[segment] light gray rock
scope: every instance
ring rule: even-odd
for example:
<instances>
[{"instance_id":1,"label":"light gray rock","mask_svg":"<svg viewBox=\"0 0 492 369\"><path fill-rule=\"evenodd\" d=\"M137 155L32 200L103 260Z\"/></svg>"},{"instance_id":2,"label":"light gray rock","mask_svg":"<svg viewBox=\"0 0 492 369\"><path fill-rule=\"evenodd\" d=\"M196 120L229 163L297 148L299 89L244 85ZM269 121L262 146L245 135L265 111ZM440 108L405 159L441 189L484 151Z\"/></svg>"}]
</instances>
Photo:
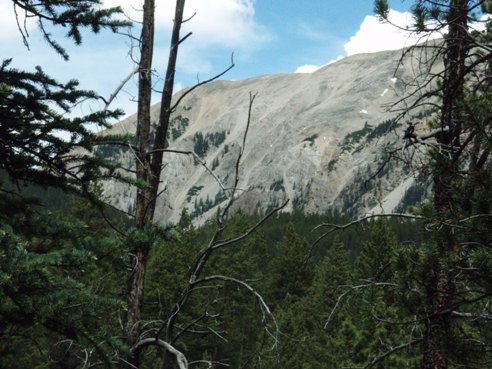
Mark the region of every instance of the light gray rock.
<instances>
[{"instance_id":1,"label":"light gray rock","mask_svg":"<svg viewBox=\"0 0 492 369\"><path fill-rule=\"evenodd\" d=\"M240 169L239 194L237 205L249 211L264 211L286 199L291 199L288 210L298 207L307 212L320 212L333 211L355 213L394 210L401 201L406 191L414 182L409 171L394 164L388 165L380 176L366 184L368 177L377 171L385 156L384 148L401 140L401 130L390 132L380 124L395 117L395 113L388 112L387 105L401 98L406 92L407 82L416 78L414 61L409 59L395 72L402 51L389 51L348 57L310 74L293 74L264 76L240 81L218 81L198 88L185 97L174 114L174 138L170 143L171 148L190 150L194 148L197 135L201 133L207 140L209 148L203 158L225 185L232 185L236 159L246 126L249 94L258 94L253 107L251 124ZM185 206L198 224L214 214L215 207L223 205L227 194L222 193L218 182L189 156L165 154L166 166L162 174L162 186L167 189L158 201L156 219L164 223L176 221ZM122 184L106 183L104 192L116 206L126 210L131 209L135 191ZM132 116L110 128L107 133L135 133L136 116ZM115 159L131 165L133 154L127 150L118 152ZM152 107L153 120L157 120L159 105ZM226 136L224 141L210 139L213 134Z\"/></svg>"}]
</instances>

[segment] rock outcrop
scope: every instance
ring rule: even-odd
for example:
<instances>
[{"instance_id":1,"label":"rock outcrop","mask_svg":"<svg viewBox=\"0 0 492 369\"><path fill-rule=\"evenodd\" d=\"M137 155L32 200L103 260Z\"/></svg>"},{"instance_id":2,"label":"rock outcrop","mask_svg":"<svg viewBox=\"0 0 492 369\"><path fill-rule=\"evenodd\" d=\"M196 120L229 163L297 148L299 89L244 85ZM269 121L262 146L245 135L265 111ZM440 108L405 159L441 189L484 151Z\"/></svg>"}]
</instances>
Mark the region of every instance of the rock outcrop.
<instances>
[{"instance_id":1,"label":"rock outcrop","mask_svg":"<svg viewBox=\"0 0 492 369\"><path fill-rule=\"evenodd\" d=\"M191 150L204 160L226 187L232 185L236 160L245 130L250 92L257 95L253 106L251 121L241 164L237 205L248 211L265 211L287 198L291 199L288 211L296 207L308 212L334 211L353 214L371 211L393 211L401 204L410 189L416 194L413 173L392 161L379 170L387 155L387 148L402 141L402 128L394 128L395 113L386 108L406 94L407 82L415 79L415 66L411 59L396 68L402 54L399 50L348 57L310 74L292 74L263 76L240 81L219 81L199 87L185 97L173 116L169 147L181 150ZM159 199L156 212L157 220L164 222L176 221L184 206L197 222L202 222L213 214L216 207L223 205L229 195L210 174L189 155L169 153L165 155L166 165L162 174L162 186L165 190ZM122 184L108 183L105 187L105 192L117 207L132 211L135 190ZM131 133L135 131L136 117L132 116L112 127L107 133ZM115 160L121 160L129 165L134 161L132 151L115 148L111 153ZM155 105L152 111L153 119L157 119L159 106Z\"/></svg>"}]
</instances>

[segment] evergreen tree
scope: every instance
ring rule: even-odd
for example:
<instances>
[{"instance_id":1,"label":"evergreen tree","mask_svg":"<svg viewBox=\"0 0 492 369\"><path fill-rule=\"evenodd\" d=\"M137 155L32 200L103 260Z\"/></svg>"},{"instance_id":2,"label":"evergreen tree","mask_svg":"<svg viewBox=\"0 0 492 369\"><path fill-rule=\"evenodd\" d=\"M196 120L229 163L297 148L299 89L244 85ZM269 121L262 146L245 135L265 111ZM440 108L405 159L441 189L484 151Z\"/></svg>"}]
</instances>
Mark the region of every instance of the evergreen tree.
<instances>
[{"instance_id":1,"label":"evergreen tree","mask_svg":"<svg viewBox=\"0 0 492 369\"><path fill-rule=\"evenodd\" d=\"M274 309L278 304L282 305L286 300L292 303L304 296L312 281L313 275L313 268L312 261L309 257L310 248L305 240L296 232L292 223L288 223L282 239L274 245L273 254L273 259L269 267L268 286L270 299L275 302Z\"/></svg>"},{"instance_id":2,"label":"evergreen tree","mask_svg":"<svg viewBox=\"0 0 492 369\"><path fill-rule=\"evenodd\" d=\"M364 243L360 254L355 261L354 270L354 280L350 298L351 304L349 317L345 323L342 334L349 338L352 351L350 358L352 365L362 365L377 360L373 367L378 368L392 367L405 368L415 368L419 365L415 360L415 352L410 344L406 350L399 351L385 358L384 355L393 348L413 341L412 336L407 334L405 321L408 313L400 298L400 294L404 295L409 292L398 288L399 283L395 269L395 257L399 249L399 244L387 221L383 219L377 219L370 227L369 231L371 236L368 242ZM409 278L400 274L405 279Z\"/></svg>"},{"instance_id":3,"label":"evergreen tree","mask_svg":"<svg viewBox=\"0 0 492 369\"><path fill-rule=\"evenodd\" d=\"M439 101L439 116L429 122L430 135L436 142L428 153L434 188L432 208L425 209L424 214L429 220L428 228L433 230L432 242L421 244L419 250L419 268L409 268L420 273L409 278L420 281L416 291L424 296L424 307L414 320L423 322L421 339L422 365L423 369L445 369L460 365L480 368L490 363L490 346L486 340L486 328L471 327L478 321L485 325L489 322L482 313L478 313L490 296L483 284L488 283L487 272L480 277L474 272L478 266L473 256L479 254L486 260L490 259L488 244L490 240L490 188L485 178L490 178L490 103L490 18L485 21L485 32L475 32L470 24L491 12L489 1L453 0L438 2L422 0L414 2L413 12L415 19L414 32L429 32L438 24L437 28L448 27L442 42L429 46L435 51L424 58L425 70L430 70L442 61L444 70L437 76L431 73L423 84L432 87L410 104L408 110L426 103L434 105ZM376 10L382 19L389 16L389 5L387 1L376 1ZM418 89L410 94L418 96L424 90Z\"/></svg>"},{"instance_id":4,"label":"evergreen tree","mask_svg":"<svg viewBox=\"0 0 492 369\"><path fill-rule=\"evenodd\" d=\"M68 212L59 215L34 206L31 202L12 198L1 202L0 257L2 261L0 265L0 318L2 325L0 336L0 347L3 365L13 368L29 367L34 362L53 367L77 367L80 363L78 357L82 352L96 348L94 361L107 360L112 344L118 309L122 306L116 295L113 282L118 279L111 270L122 261L117 255L119 245L104 221L93 212L77 213L77 219ZM95 234L88 233L87 228L94 228ZM72 344L62 349L63 342ZM21 355L21 361L15 355ZM96 227L97 217L100 222ZM9 338L13 338L14 345Z\"/></svg>"},{"instance_id":5,"label":"evergreen tree","mask_svg":"<svg viewBox=\"0 0 492 369\"><path fill-rule=\"evenodd\" d=\"M345 311L345 307L336 310L336 316L329 315L336 304L338 298L344 291L350 279L350 270L347 252L343 244L337 238L332 244L327 254L315 268L312 284L308 286L305 294L297 301L293 298L286 298L276 312L280 326L281 333L278 350L271 355L265 367L278 368L318 368L325 367L329 368L338 366L346 352L345 342L338 336ZM329 316L330 324L326 325Z\"/></svg>"},{"instance_id":6,"label":"evergreen tree","mask_svg":"<svg viewBox=\"0 0 492 369\"><path fill-rule=\"evenodd\" d=\"M74 105L83 100L99 98L95 92L79 90L77 81L72 80L67 83L61 83L46 75L39 66L34 72L21 71L11 66L13 59L5 59L0 65L0 168L5 170L15 180L23 179L43 184L70 187L84 187L84 183L101 175L101 168L112 169L109 165L96 158L81 154L76 149L90 150L94 137L87 128L88 124L106 127L108 119L118 117L121 113L108 110L97 112L78 118L67 118ZM129 23L111 19L116 14L122 11L118 8L104 9L98 8L102 1L96 0L54 2L46 0L35 2L23 0L11 0L16 9L22 9L26 15L37 20L44 37L51 46L67 60L67 53L46 30L47 25L68 27L67 36L78 44L82 42L81 29L87 27L96 33L102 28L109 28L114 31ZM78 168L77 172L69 168ZM27 43L26 34L23 40Z\"/></svg>"},{"instance_id":7,"label":"evergreen tree","mask_svg":"<svg viewBox=\"0 0 492 369\"><path fill-rule=\"evenodd\" d=\"M102 316L113 317L120 305L113 293L101 293L99 280L107 270L98 265L100 258L108 260L107 255L115 250L116 241L104 226L86 223L87 218L80 213L75 219L68 211L62 214L51 213L41 205L39 200L27 197L28 190L36 187L26 187L26 181L43 186L54 186L84 194L97 202L97 190L93 191L91 182L103 175L110 175L114 167L85 153L93 147L95 137L86 127L93 124L106 128L108 119L118 117L121 112L103 111L76 118L68 118L73 107L82 100L99 98L95 92L79 90L77 80L61 83L48 76L38 67L32 72L19 70L12 66L12 59L5 59L0 64L0 169L2 176L0 187L0 317L1 324L0 347L3 367L71 368L80 364L81 353L92 352L87 359L106 363L110 360L108 354L112 350L111 331L100 330ZM77 43L82 42L81 29L87 27L96 33L102 28L116 29L129 23L111 19L120 9L100 9L100 1L33 1L12 0L14 7L37 20L42 34L50 46L67 60L66 52L47 31L47 26L63 26L68 29L67 36ZM97 238L87 228L97 228ZM22 34L26 44L28 35Z\"/></svg>"}]
</instances>

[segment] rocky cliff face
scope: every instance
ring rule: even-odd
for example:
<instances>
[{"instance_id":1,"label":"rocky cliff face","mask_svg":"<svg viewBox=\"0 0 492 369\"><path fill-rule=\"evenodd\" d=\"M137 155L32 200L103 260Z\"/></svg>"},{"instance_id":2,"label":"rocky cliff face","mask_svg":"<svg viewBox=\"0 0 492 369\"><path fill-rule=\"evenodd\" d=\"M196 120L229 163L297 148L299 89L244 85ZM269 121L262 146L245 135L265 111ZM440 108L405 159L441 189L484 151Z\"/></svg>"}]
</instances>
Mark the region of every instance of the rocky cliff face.
<instances>
[{"instance_id":1,"label":"rocky cliff face","mask_svg":"<svg viewBox=\"0 0 492 369\"><path fill-rule=\"evenodd\" d=\"M353 214L370 211L392 211L400 205L406 193L418 198L422 193L415 190L412 174L396 162L390 162L369 182L369 177L378 171L387 156L386 149L396 141L401 141L402 129L391 130L394 113L388 112L385 106L396 101L406 93L407 82L415 77L413 61L409 59L394 73L402 51L390 51L378 53L358 55L344 59L310 74L271 75L240 81L218 81L198 88L184 98L173 117L169 148L183 150L192 150L206 162L225 186L232 185L234 168L246 125L250 92L257 95L252 110L251 123L240 168L239 195L237 205L249 211L264 211L287 198L291 199L288 211L296 207L308 212L339 211ZM157 219L163 222L176 221L184 206L198 223L212 215L217 206L224 205L228 195L210 174L190 156L168 153L165 158L167 164L162 173L162 187L166 189L158 200ZM106 184L105 192L117 207L132 211L133 190L123 184ZM132 116L113 127L108 133L131 133L135 131L136 117ZM132 151L117 148L112 152L113 158L130 164L133 160ZM158 106L153 106L153 115L157 121Z\"/></svg>"}]
</instances>

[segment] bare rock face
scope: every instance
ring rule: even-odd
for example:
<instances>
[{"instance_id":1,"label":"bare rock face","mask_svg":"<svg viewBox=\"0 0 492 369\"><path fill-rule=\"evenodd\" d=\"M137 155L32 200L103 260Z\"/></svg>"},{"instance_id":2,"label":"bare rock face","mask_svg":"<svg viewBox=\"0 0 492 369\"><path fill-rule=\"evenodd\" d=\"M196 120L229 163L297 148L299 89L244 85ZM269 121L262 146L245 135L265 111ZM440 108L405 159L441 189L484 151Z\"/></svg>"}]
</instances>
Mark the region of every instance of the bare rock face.
<instances>
[{"instance_id":1,"label":"bare rock face","mask_svg":"<svg viewBox=\"0 0 492 369\"><path fill-rule=\"evenodd\" d=\"M241 81L218 81L198 88L185 97L172 118L169 147L174 149L192 150L205 161L225 187L233 185L237 154L243 145L243 137L246 126L250 92L256 96L240 169L238 198L235 204L250 212L265 211L286 199L290 199L289 210L296 208L309 212L334 211L353 214L368 212L392 211L401 203L404 196L415 184L410 172L390 161L371 181L367 180L379 170L387 155L385 150L396 142L401 142L402 128L392 129L395 113L388 112L387 106L405 95L406 82L414 78L414 67L411 59L395 70L402 51L389 51L380 53L356 55L326 66L311 74L293 74L264 76ZM209 218L218 206L224 206L231 192L222 190L217 180L190 156L168 153L165 157L166 165L162 174L162 187L166 189L159 199L156 212L157 220L164 223L176 221L185 207L198 224ZM124 185L112 183L105 186L105 193L117 207L132 211L134 190ZM131 116L107 131L114 134L135 132L136 116ZM133 155L131 151L118 149L111 154L131 166ZM159 105L153 107L153 119L157 120Z\"/></svg>"}]
</instances>

